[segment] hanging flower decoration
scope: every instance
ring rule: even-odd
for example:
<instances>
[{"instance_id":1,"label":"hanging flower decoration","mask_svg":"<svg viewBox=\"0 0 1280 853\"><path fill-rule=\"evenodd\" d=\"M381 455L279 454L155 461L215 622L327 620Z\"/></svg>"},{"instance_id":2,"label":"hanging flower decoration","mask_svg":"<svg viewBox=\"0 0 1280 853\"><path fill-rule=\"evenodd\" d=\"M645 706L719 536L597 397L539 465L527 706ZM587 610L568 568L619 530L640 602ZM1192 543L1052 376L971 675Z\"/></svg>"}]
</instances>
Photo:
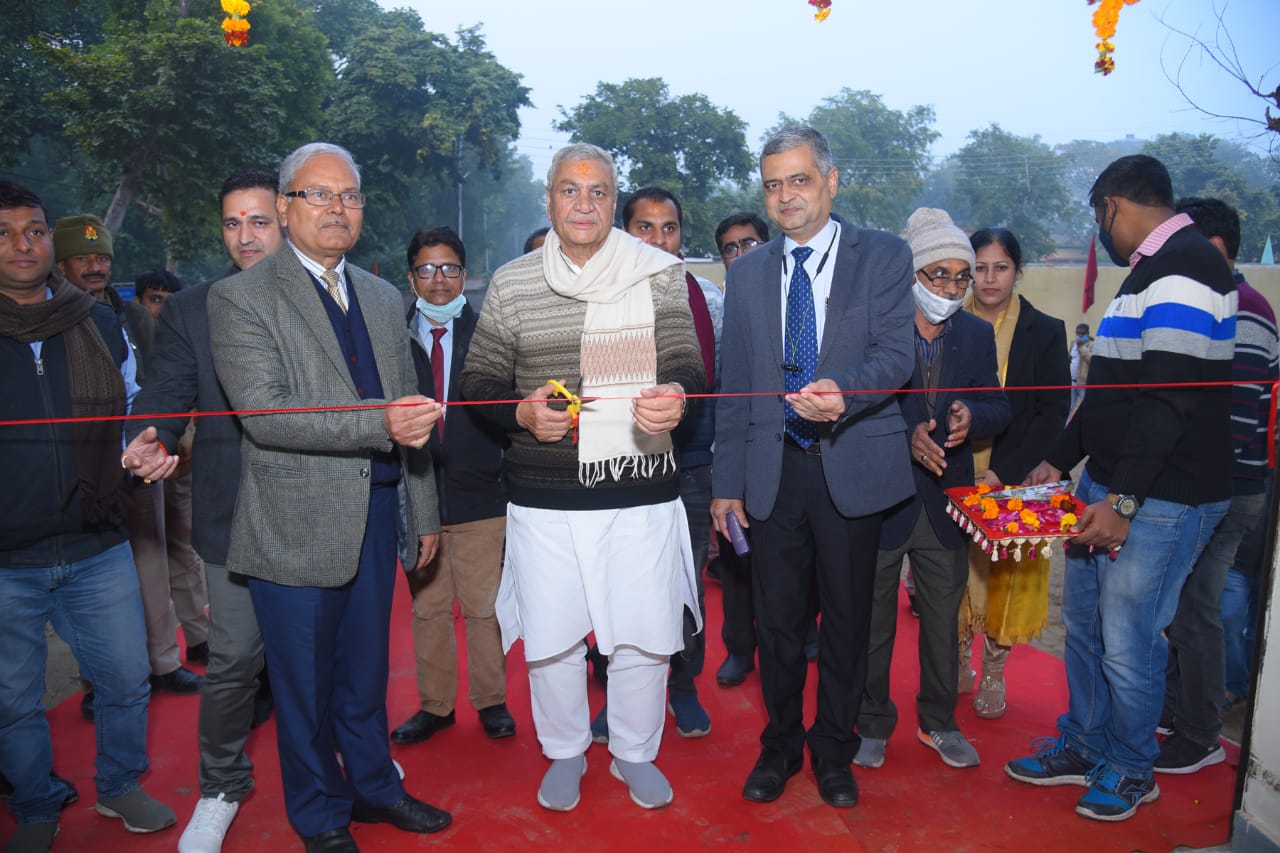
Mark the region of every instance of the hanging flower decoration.
<instances>
[{"instance_id":1,"label":"hanging flower decoration","mask_svg":"<svg viewBox=\"0 0 1280 853\"><path fill-rule=\"evenodd\" d=\"M1106 76L1114 71L1115 63L1112 55L1115 49L1112 39L1115 34L1120 12L1122 6L1134 5L1139 0L1086 0L1088 5L1099 7L1093 12L1092 23L1096 34L1100 40L1096 45L1098 56L1094 66L1095 72Z\"/></svg>"},{"instance_id":2,"label":"hanging flower decoration","mask_svg":"<svg viewBox=\"0 0 1280 853\"><path fill-rule=\"evenodd\" d=\"M249 3L244 0L221 0L221 7L227 16L222 22L222 29L224 33L224 39L229 46L239 47L248 43L250 24L246 19L251 7Z\"/></svg>"},{"instance_id":3,"label":"hanging flower decoration","mask_svg":"<svg viewBox=\"0 0 1280 853\"><path fill-rule=\"evenodd\" d=\"M818 10L814 15L815 21L822 22L829 16L831 9L830 9L832 0L808 0L809 5L813 6Z\"/></svg>"}]
</instances>

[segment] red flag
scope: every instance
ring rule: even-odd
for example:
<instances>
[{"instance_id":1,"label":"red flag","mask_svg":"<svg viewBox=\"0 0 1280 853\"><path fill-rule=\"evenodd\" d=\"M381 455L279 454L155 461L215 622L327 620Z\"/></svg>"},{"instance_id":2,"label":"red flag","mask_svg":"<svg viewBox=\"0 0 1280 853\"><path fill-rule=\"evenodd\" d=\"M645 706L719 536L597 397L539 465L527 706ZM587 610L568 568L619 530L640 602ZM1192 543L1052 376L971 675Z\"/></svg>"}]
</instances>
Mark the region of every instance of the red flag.
<instances>
[{"instance_id":1,"label":"red flag","mask_svg":"<svg viewBox=\"0 0 1280 853\"><path fill-rule=\"evenodd\" d=\"M1096 233L1091 239L1084 280L1082 304L1082 313L1086 313L1094 302L1095 286L1098 275L1098 269L1096 249Z\"/></svg>"}]
</instances>

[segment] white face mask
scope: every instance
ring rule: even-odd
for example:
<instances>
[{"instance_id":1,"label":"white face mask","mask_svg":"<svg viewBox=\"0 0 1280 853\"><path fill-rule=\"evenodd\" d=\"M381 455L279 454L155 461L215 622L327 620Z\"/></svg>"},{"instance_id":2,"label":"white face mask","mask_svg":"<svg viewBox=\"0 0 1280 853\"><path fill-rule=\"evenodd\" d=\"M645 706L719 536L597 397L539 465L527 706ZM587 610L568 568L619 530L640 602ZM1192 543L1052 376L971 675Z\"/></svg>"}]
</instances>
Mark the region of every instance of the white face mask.
<instances>
[{"instance_id":1,"label":"white face mask","mask_svg":"<svg viewBox=\"0 0 1280 853\"><path fill-rule=\"evenodd\" d=\"M942 323L957 312L963 304L963 298L951 300L934 293L917 279L913 286L913 293L917 307L929 322L936 325Z\"/></svg>"},{"instance_id":2,"label":"white face mask","mask_svg":"<svg viewBox=\"0 0 1280 853\"><path fill-rule=\"evenodd\" d=\"M461 293L445 305L435 305L420 297L417 300L417 310L429 319L434 321L438 324L444 324L460 315L466 303L466 297Z\"/></svg>"}]
</instances>

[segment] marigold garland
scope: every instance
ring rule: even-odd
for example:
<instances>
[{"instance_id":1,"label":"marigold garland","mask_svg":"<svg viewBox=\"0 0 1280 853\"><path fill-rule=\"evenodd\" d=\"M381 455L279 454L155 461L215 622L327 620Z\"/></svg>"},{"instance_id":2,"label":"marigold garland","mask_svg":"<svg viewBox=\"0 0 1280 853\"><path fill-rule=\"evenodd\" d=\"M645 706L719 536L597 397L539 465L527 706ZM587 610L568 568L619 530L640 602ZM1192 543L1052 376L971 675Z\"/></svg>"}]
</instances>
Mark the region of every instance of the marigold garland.
<instances>
[{"instance_id":1,"label":"marigold garland","mask_svg":"<svg viewBox=\"0 0 1280 853\"><path fill-rule=\"evenodd\" d=\"M1093 12L1092 23L1096 34L1100 40L1095 45L1098 51L1098 57L1094 66L1095 72L1106 76L1114 71L1115 63L1112 55L1115 49L1112 39L1115 34L1121 7L1136 4L1139 0L1086 0L1088 5L1099 7Z\"/></svg>"},{"instance_id":2,"label":"marigold garland","mask_svg":"<svg viewBox=\"0 0 1280 853\"><path fill-rule=\"evenodd\" d=\"M814 14L815 21L822 22L829 16L831 9L830 9L832 0L808 0L809 5L815 7L818 11Z\"/></svg>"},{"instance_id":3,"label":"marigold garland","mask_svg":"<svg viewBox=\"0 0 1280 853\"><path fill-rule=\"evenodd\" d=\"M250 24L246 18L251 8L249 3L244 0L221 0L221 8L228 17L223 20L221 26L224 33L224 39L227 44L236 47L243 46L248 43Z\"/></svg>"}]
</instances>

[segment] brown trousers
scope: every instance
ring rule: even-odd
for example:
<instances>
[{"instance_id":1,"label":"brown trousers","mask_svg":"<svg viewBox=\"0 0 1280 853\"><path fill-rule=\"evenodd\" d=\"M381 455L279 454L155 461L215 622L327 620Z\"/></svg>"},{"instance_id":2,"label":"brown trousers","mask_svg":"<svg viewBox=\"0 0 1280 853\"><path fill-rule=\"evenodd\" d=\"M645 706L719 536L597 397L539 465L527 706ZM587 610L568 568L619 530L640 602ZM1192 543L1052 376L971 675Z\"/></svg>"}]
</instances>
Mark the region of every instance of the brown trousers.
<instances>
[{"instance_id":1,"label":"brown trousers","mask_svg":"<svg viewBox=\"0 0 1280 853\"><path fill-rule=\"evenodd\" d=\"M505 702L506 678L505 663L495 605L501 573L506 517L498 517L443 527L437 556L421 571L408 573L413 600L413 630L419 698L422 710L443 716L454 710L457 697L458 660L455 636L453 604L457 599L465 622L470 702L476 710Z\"/></svg>"}]
</instances>

